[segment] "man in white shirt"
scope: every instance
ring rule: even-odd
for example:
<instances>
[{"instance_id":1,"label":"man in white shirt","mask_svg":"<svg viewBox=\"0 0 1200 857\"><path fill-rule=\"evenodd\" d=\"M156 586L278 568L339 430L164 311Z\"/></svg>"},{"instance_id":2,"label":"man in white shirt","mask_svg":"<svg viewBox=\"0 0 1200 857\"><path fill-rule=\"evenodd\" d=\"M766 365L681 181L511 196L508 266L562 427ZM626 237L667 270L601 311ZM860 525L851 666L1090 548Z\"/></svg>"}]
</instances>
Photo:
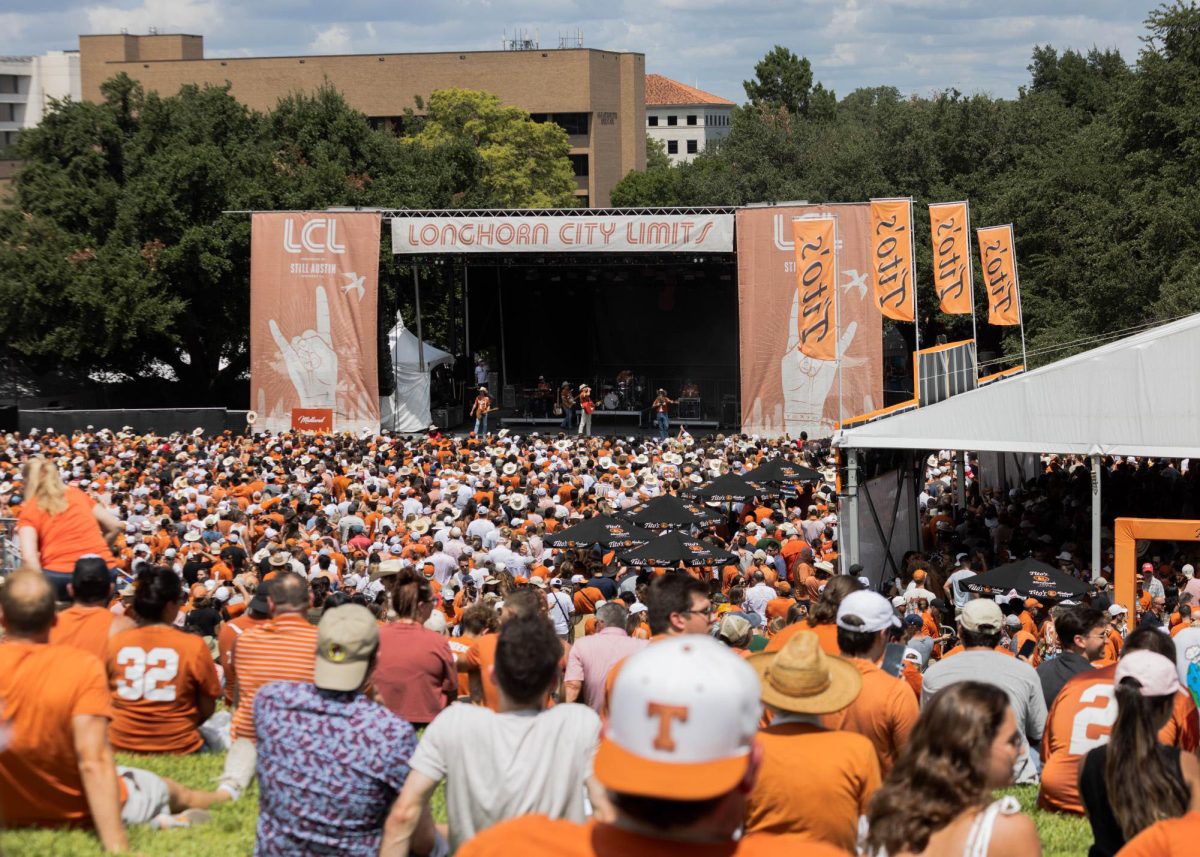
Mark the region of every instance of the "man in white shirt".
<instances>
[{"instance_id":1,"label":"man in white shirt","mask_svg":"<svg viewBox=\"0 0 1200 857\"><path fill-rule=\"evenodd\" d=\"M745 590L743 606L746 611L754 613L765 621L766 613L766 605L778 595L774 588L765 583L765 576L763 572L755 569L750 578L751 586Z\"/></svg>"},{"instance_id":2,"label":"man in white shirt","mask_svg":"<svg viewBox=\"0 0 1200 857\"><path fill-rule=\"evenodd\" d=\"M550 581L550 588L546 595L549 617L553 622L556 635L561 639L567 639L574 611L573 601L562 589L563 581L559 578L555 578Z\"/></svg>"},{"instance_id":3,"label":"man in white shirt","mask_svg":"<svg viewBox=\"0 0 1200 857\"><path fill-rule=\"evenodd\" d=\"M486 505L480 505L478 508L476 518L468 524L466 532L467 537L484 539L487 535L495 530L495 526L488 518L488 511Z\"/></svg>"},{"instance_id":4,"label":"man in white shirt","mask_svg":"<svg viewBox=\"0 0 1200 857\"><path fill-rule=\"evenodd\" d=\"M960 611L970 599L970 593L961 585L966 579L975 576L976 572L969 567L969 556L965 553L958 553L957 558L958 566L948 578L943 588L947 598L951 600L955 607L956 611Z\"/></svg>"},{"instance_id":5,"label":"man in white shirt","mask_svg":"<svg viewBox=\"0 0 1200 857\"><path fill-rule=\"evenodd\" d=\"M445 798L451 851L485 828L505 819L533 813L580 823L586 819L585 787L596 811L609 808L606 792L593 777L592 762L599 741L600 717L587 706L569 703L546 709L545 705L558 683L562 645L550 624L540 615L515 617L502 624L495 652L494 675L501 699L498 713L484 706L453 705L443 710L427 728L411 760L410 774L386 821L381 856L405 853L422 814L439 782L446 781Z\"/></svg>"}]
</instances>

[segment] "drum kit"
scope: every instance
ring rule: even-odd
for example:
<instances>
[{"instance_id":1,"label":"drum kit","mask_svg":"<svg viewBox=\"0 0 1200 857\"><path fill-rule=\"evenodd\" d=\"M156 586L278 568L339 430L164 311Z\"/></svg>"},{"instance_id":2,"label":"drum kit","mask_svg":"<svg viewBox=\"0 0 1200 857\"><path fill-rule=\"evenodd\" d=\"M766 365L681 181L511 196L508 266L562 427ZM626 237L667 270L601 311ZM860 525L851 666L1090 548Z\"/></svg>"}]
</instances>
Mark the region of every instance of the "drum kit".
<instances>
[{"instance_id":1,"label":"drum kit","mask_svg":"<svg viewBox=\"0 0 1200 857\"><path fill-rule=\"evenodd\" d=\"M627 371L619 374L612 383L604 382L600 385L601 389L601 396L600 403L605 410L615 411L620 410L626 411L639 410L644 406L646 384L644 376L634 376Z\"/></svg>"}]
</instances>

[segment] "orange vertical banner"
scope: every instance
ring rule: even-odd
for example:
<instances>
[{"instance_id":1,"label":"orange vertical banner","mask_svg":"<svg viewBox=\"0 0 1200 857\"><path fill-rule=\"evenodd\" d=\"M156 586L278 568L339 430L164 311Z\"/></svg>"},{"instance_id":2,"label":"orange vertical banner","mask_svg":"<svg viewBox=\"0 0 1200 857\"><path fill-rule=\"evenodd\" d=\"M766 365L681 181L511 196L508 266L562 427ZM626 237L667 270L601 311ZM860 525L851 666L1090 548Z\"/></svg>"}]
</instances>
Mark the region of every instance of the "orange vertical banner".
<instances>
[{"instance_id":1,"label":"orange vertical banner","mask_svg":"<svg viewBox=\"0 0 1200 857\"><path fill-rule=\"evenodd\" d=\"M898 321L913 322L915 318L915 272L912 248L912 202L908 199L882 199L870 201L872 275L875 305L885 317Z\"/></svg>"},{"instance_id":2,"label":"orange vertical banner","mask_svg":"<svg viewBox=\"0 0 1200 857\"><path fill-rule=\"evenodd\" d=\"M1010 225L981 228L977 230L983 277L988 296L988 323L994 325L1021 325L1021 308L1015 258L1013 230Z\"/></svg>"},{"instance_id":3,"label":"orange vertical banner","mask_svg":"<svg viewBox=\"0 0 1200 857\"><path fill-rule=\"evenodd\" d=\"M835 219L827 218L801 218L792 220L797 287L799 294L800 313L797 320L800 351L811 358L830 361L837 360L837 309L835 248L836 234Z\"/></svg>"},{"instance_id":4,"label":"orange vertical banner","mask_svg":"<svg viewBox=\"0 0 1200 857\"><path fill-rule=\"evenodd\" d=\"M971 257L969 216L966 202L930 204L929 209L933 250L934 277L941 311L948 314L973 314L973 288L970 264Z\"/></svg>"}]
</instances>

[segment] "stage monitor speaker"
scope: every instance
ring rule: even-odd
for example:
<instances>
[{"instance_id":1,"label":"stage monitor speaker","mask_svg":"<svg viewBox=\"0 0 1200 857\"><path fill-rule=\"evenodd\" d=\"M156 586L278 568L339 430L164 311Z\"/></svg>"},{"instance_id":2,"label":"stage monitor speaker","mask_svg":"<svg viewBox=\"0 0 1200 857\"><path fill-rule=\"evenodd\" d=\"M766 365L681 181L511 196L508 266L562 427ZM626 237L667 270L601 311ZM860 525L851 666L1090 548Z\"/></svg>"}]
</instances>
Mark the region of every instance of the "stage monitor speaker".
<instances>
[{"instance_id":1,"label":"stage monitor speaker","mask_svg":"<svg viewBox=\"0 0 1200 857\"><path fill-rule=\"evenodd\" d=\"M461 424L463 410L461 405L451 405L431 409L431 415L433 423L441 429L453 428Z\"/></svg>"}]
</instances>

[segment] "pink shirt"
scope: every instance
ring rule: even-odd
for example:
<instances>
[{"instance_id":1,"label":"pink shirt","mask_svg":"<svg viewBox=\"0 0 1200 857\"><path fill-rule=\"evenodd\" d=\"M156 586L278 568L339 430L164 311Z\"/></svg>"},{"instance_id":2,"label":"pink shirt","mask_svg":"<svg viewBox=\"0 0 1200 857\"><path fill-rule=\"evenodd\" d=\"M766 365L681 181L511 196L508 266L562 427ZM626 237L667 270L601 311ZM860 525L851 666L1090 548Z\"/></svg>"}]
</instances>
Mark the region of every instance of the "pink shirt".
<instances>
[{"instance_id":1,"label":"pink shirt","mask_svg":"<svg viewBox=\"0 0 1200 857\"><path fill-rule=\"evenodd\" d=\"M649 641L629 637L622 628L603 628L599 633L577 640L571 648L564 677L564 681L583 681L583 686L580 701L599 713L602 709L605 695L605 684L608 673L616 664L645 647Z\"/></svg>"},{"instance_id":2,"label":"pink shirt","mask_svg":"<svg viewBox=\"0 0 1200 857\"><path fill-rule=\"evenodd\" d=\"M414 623L392 622L380 629L380 645L372 681L384 705L399 717L414 725L428 724L447 705L447 694L451 700L457 696L458 676L447 638Z\"/></svg>"}]
</instances>

